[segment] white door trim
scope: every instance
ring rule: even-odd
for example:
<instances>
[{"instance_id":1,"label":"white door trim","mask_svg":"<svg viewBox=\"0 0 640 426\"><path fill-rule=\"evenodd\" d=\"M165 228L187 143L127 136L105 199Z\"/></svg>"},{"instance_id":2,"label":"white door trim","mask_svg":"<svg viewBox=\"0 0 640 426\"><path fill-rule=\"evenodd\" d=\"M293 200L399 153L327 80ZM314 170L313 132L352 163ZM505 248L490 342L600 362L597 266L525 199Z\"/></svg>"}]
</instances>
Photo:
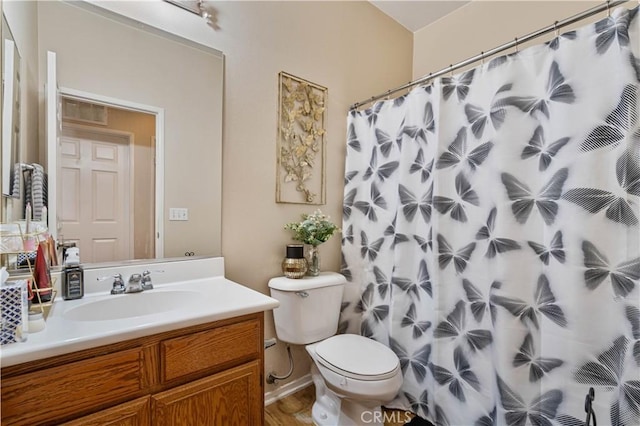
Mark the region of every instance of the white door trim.
<instances>
[{"instance_id":1,"label":"white door trim","mask_svg":"<svg viewBox=\"0 0 640 426\"><path fill-rule=\"evenodd\" d=\"M98 137L105 135L114 137L117 139L128 139L130 144L132 142L134 134L130 132L112 129L100 128L92 126L69 122L62 122L62 128L65 129L66 128L71 130L76 131L88 136L89 139L94 137L90 135L95 135Z\"/></svg>"},{"instance_id":2,"label":"white door trim","mask_svg":"<svg viewBox=\"0 0 640 426\"><path fill-rule=\"evenodd\" d=\"M155 167L155 213L156 217L155 224L155 257L160 258L164 257L164 109L162 108L96 94L69 88L60 87L59 92L60 96L81 100L127 110L142 112L155 115L155 136L156 140L155 149L156 166Z\"/></svg>"},{"instance_id":3,"label":"white door trim","mask_svg":"<svg viewBox=\"0 0 640 426\"><path fill-rule=\"evenodd\" d=\"M129 180L128 184L129 188L129 214L127 219L129 222L128 230L129 228L126 253L128 259L133 259L133 253L135 229L134 212L134 179L133 179L135 164L133 144L134 140L134 134L130 132L111 129L106 129L74 123L63 123L62 124L61 136L65 136L65 128L70 131L79 133L79 135L74 137L80 137L88 139L94 139L94 136L103 141L102 137L112 138L117 142L125 142L128 147L129 155L128 153L129 162L128 166L129 170Z\"/></svg>"},{"instance_id":4,"label":"white door trim","mask_svg":"<svg viewBox=\"0 0 640 426\"><path fill-rule=\"evenodd\" d=\"M58 137L58 129L61 124L59 119L61 114L58 93L56 70L56 52L47 51L47 74L46 97L46 112L45 116L46 124L46 136L47 142L46 153L48 177L48 200L55 200L48 203L48 218L49 232L57 242L58 239L58 230L57 201L58 196L57 191L57 177L59 173L58 166L57 154L59 142Z\"/></svg>"}]
</instances>

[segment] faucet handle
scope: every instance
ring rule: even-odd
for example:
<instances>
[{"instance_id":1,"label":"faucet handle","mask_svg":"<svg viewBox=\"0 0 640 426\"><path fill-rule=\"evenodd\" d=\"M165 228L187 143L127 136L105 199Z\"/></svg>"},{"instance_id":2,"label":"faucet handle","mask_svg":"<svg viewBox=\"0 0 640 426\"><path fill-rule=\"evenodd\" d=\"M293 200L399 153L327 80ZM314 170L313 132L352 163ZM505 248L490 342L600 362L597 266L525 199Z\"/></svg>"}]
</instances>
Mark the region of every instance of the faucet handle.
<instances>
[{"instance_id":1,"label":"faucet handle","mask_svg":"<svg viewBox=\"0 0 640 426\"><path fill-rule=\"evenodd\" d=\"M97 276L96 281L104 281L113 278L114 282L123 282L122 275L119 273L115 273L117 274L104 276L98 277Z\"/></svg>"},{"instance_id":2,"label":"faucet handle","mask_svg":"<svg viewBox=\"0 0 640 426\"><path fill-rule=\"evenodd\" d=\"M151 273L149 270L145 270L142 275L141 283L142 285L143 290L148 290L153 289L153 286L151 278Z\"/></svg>"},{"instance_id":3,"label":"faucet handle","mask_svg":"<svg viewBox=\"0 0 640 426\"><path fill-rule=\"evenodd\" d=\"M152 271L154 273L163 273L166 271L162 270L158 270L154 270L153 271L147 270L143 271L142 278L142 282L143 288L148 289L152 289L153 287L151 275Z\"/></svg>"},{"instance_id":4,"label":"faucet handle","mask_svg":"<svg viewBox=\"0 0 640 426\"><path fill-rule=\"evenodd\" d=\"M111 294L123 294L125 291L125 287L124 282L122 278L122 275L118 273L118 274L113 275L113 283L111 291ZM109 277L103 277L102 279L98 277L98 280L103 280Z\"/></svg>"}]
</instances>

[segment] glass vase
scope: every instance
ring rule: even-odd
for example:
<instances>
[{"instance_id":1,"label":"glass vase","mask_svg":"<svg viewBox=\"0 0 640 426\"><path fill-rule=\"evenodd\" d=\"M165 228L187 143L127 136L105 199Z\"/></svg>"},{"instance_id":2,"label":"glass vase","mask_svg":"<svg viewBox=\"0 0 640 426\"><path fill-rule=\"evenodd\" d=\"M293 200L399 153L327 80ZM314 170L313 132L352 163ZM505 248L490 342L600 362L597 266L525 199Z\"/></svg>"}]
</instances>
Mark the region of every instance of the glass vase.
<instances>
[{"instance_id":1,"label":"glass vase","mask_svg":"<svg viewBox=\"0 0 640 426\"><path fill-rule=\"evenodd\" d=\"M320 272L320 260L318 246L310 245L308 250L307 257L308 268L307 273L308 276L318 276Z\"/></svg>"}]
</instances>

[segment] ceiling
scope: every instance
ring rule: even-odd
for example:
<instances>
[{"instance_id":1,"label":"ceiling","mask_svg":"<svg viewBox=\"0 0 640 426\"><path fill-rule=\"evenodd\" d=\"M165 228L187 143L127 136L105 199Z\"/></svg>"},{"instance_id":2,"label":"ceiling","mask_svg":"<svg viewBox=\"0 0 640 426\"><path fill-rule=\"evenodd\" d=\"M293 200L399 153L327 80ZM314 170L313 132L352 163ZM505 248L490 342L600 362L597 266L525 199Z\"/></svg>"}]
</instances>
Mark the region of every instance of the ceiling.
<instances>
[{"instance_id":1,"label":"ceiling","mask_svg":"<svg viewBox=\"0 0 640 426\"><path fill-rule=\"evenodd\" d=\"M370 0L371 3L410 31L415 32L468 3L470 1L456 0L416 0L410 1L398 0L400 1L390 0L376 1Z\"/></svg>"}]
</instances>

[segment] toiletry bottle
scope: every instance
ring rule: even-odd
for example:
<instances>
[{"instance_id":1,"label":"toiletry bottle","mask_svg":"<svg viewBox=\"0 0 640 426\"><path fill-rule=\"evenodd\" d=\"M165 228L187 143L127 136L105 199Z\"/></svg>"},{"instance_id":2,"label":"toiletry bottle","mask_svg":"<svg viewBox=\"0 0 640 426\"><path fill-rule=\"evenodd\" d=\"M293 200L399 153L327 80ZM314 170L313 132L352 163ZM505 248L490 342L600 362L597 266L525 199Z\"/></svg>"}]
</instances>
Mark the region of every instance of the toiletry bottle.
<instances>
[{"instance_id":1,"label":"toiletry bottle","mask_svg":"<svg viewBox=\"0 0 640 426\"><path fill-rule=\"evenodd\" d=\"M25 227L22 231L24 234L24 251L35 251L36 249L35 244L35 240L31 234L32 228L31 222L32 220L32 211L31 204L27 201L25 209Z\"/></svg>"},{"instance_id":2,"label":"toiletry bottle","mask_svg":"<svg viewBox=\"0 0 640 426\"><path fill-rule=\"evenodd\" d=\"M34 303L46 302L50 302L52 297L51 286L51 280L49 266L45 257L45 243L38 244L35 266L35 286L38 290L33 300Z\"/></svg>"},{"instance_id":3,"label":"toiletry bottle","mask_svg":"<svg viewBox=\"0 0 640 426\"><path fill-rule=\"evenodd\" d=\"M84 294L83 274L83 270L79 262L79 251L77 247L71 247L67 249L66 257L62 274L62 295L64 300L69 300L82 298Z\"/></svg>"}]
</instances>

